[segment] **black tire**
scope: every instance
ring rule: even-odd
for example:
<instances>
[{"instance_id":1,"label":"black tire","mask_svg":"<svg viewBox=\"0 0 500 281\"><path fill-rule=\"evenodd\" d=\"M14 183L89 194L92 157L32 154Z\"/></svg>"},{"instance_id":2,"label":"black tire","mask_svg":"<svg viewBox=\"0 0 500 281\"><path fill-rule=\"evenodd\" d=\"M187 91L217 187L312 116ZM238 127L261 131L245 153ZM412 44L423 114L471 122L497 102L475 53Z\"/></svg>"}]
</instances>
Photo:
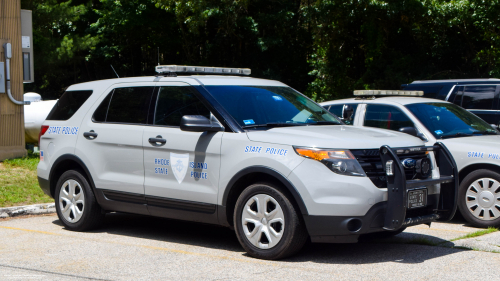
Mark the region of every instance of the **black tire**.
<instances>
[{"instance_id":1,"label":"black tire","mask_svg":"<svg viewBox=\"0 0 500 281\"><path fill-rule=\"evenodd\" d=\"M461 214L472 226L483 228L492 227L496 227L500 226L500 215L494 219L488 220L481 219L480 215L477 217L473 215L471 211L473 207L473 205L470 210L467 206L467 200L470 200L466 196L467 191L471 185L475 182L480 179L492 179L500 183L500 174L490 170L485 169L481 169L472 172L465 177L460 184L458 194L458 207ZM500 213L500 201L494 198L493 206L492 208L496 208ZM494 186L490 186L490 192L495 196L500 193L500 188L493 190L491 188ZM478 201L483 199L477 198ZM490 197L487 201L491 201ZM481 207L478 203L478 207L482 208ZM486 203L486 201L481 203ZM483 216L484 218L484 211Z\"/></svg>"},{"instance_id":2,"label":"black tire","mask_svg":"<svg viewBox=\"0 0 500 281\"><path fill-rule=\"evenodd\" d=\"M256 258L270 260L275 260L284 258L293 255L301 249L307 241L308 235L300 215L290 200L285 194L272 184L268 183L257 183L246 188L239 197L236 203L233 220L235 224L235 229L239 242L249 255ZM268 195L278 203L284 215L284 227L282 230L281 238L276 245L269 249L265 249L259 248L253 245L246 236L243 229L242 214L247 202L256 196ZM266 204L266 212L269 205ZM271 222L268 227L272 227Z\"/></svg>"},{"instance_id":3,"label":"black tire","mask_svg":"<svg viewBox=\"0 0 500 281\"><path fill-rule=\"evenodd\" d=\"M66 228L73 231L85 231L97 228L104 222L105 215L98 204L87 180L80 171L74 170L69 170L62 174L57 183L55 193L54 195L57 214L59 219ZM74 181L79 184L75 188L76 191L72 192L73 195L83 193L83 203L75 203L74 206L80 211L81 209L82 214L77 221L71 222L71 214L75 217L71 210L67 220L61 208L65 208L67 200L61 199L61 190L64 186L66 192L69 189L67 181Z\"/></svg>"}]
</instances>

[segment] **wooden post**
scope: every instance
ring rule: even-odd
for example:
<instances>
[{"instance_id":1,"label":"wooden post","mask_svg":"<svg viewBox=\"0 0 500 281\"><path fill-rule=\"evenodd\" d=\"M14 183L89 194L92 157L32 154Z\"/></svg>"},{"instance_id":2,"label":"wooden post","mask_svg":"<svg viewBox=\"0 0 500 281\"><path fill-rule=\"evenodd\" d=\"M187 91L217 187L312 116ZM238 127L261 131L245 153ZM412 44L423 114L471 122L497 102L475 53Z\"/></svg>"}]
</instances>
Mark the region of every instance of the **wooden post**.
<instances>
[{"instance_id":1,"label":"wooden post","mask_svg":"<svg viewBox=\"0 0 500 281\"><path fill-rule=\"evenodd\" d=\"M11 86L12 95L16 100L23 101L23 80L21 34L21 0L0 0L0 62L5 62L3 43L12 43L12 56L10 64ZM15 104L11 102L6 93L0 93L0 161L9 158L21 157L26 155L24 127L24 106Z\"/></svg>"}]
</instances>

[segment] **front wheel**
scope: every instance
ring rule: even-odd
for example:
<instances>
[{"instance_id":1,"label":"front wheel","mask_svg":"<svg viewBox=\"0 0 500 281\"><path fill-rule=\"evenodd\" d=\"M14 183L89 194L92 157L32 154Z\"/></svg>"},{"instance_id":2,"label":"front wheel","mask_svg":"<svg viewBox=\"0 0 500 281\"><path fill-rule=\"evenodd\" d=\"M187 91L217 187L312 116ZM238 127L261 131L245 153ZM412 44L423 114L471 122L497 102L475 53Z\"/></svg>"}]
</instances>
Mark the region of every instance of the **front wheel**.
<instances>
[{"instance_id":1,"label":"front wheel","mask_svg":"<svg viewBox=\"0 0 500 281\"><path fill-rule=\"evenodd\" d=\"M70 230L77 231L86 231L98 227L104 220L104 215L100 207L97 203L93 193L89 184L85 177L78 171L74 170L69 170L62 174L57 183L55 194L55 202L57 214L64 226Z\"/></svg>"},{"instance_id":2,"label":"front wheel","mask_svg":"<svg viewBox=\"0 0 500 281\"><path fill-rule=\"evenodd\" d=\"M234 215L235 230L240 243L250 256L257 258L273 260L284 258L293 254L300 250L306 242L308 235L299 214L286 195L273 185L266 183L259 183L247 187L242 193L236 203Z\"/></svg>"},{"instance_id":3,"label":"front wheel","mask_svg":"<svg viewBox=\"0 0 500 281\"><path fill-rule=\"evenodd\" d=\"M463 217L472 225L476 227L486 228L487 227L496 227L500 225L500 174L497 173L490 170L482 169L472 172L463 179L459 187L458 200L458 207Z\"/></svg>"}]
</instances>

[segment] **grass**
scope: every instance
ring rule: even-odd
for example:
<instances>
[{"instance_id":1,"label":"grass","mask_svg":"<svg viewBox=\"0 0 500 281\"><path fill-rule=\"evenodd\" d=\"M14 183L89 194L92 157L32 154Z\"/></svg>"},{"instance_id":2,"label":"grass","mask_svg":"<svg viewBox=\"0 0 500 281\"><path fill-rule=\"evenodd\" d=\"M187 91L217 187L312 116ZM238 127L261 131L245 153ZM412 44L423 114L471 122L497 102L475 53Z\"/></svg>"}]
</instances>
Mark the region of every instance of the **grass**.
<instances>
[{"instance_id":1,"label":"grass","mask_svg":"<svg viewBox=\"0 0 500 281\"><path fill-rule=\"evenodd\" d=\"M485 229L470 233L467 234L450 240L451 241L456 241L458 240L472 238L495 232L499 230L498 229L493 227L487 227L489 228Z\"/></svg>"},{"instance_id":2,"label":"grass","mask_svg":"<svg viewBox=\"0 0 500 281\"><path fill-rule=\"evenodd\" d=\"M472 249L473 251L488 252L493 253L500 254L500 251L492 250L487 250L473 247Z\"/></svg>"},{"instance_id":3,"label":"grass","mask_svg":"<svg viewBox=\"0 0 500 281\"><path fill-rule=\"evenodd\" d=\"M0 164L0 207L17 206L51 202L54 200L43 193L38 183L36 170L39 160L38 154L29 153L27 157L14 159L9 159Z\"/></svg>"}]
</instances>

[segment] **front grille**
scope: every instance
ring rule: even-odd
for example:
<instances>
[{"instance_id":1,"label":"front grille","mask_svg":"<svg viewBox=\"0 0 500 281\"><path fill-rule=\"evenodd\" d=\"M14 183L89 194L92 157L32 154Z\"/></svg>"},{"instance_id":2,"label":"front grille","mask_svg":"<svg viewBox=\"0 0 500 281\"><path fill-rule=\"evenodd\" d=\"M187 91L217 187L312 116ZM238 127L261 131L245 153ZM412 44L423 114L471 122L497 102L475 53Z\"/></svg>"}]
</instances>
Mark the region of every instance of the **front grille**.
<instances>
[{"instance_id":1,"label":"front grille","mask_svg":"<svg viewBox=\"0 0 500 281\"><path fill-rule=\"evenodd\" d=\"M358 161L364 171L373 183L373 184L379 188L387 188L386 176L381 160L380 155L380 151L377 149L362 149L360 150L351 150L351 151ZM406 154L398 155L400 161L409 158L416 160L419 160L427 157L426 151L418 151L412 152ZM416 173L415 169L409 169L405 168L405 174L407 180L422 179L418 173Z\"/></svg>"}]
</instances>

